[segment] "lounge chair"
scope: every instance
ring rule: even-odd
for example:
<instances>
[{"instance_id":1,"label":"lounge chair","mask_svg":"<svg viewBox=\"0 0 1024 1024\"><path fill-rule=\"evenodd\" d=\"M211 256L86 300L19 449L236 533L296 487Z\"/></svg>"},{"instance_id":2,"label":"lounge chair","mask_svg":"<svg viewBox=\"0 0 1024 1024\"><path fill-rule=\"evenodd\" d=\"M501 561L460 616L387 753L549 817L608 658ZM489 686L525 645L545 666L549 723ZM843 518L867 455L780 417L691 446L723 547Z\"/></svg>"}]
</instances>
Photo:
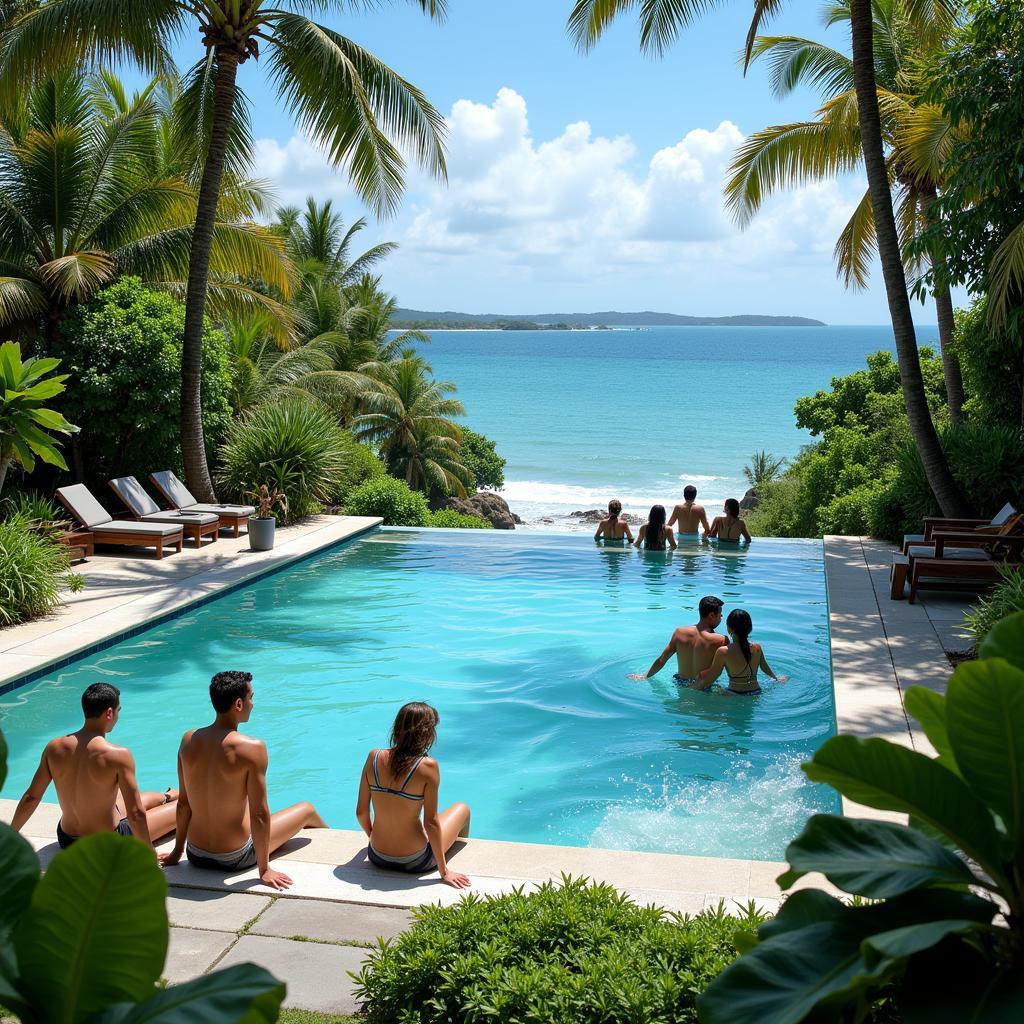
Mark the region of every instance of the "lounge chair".
<instances>
[{"instance_id":1,"label":"lounge chair","mask_svg":"<svg viewBox=\"0 0 1024 1024\"><path fill-rule=\"evenodd\" d=\"M986 591L1002 579L1000 569L1008 564L987 560L918 557L914 559L909 574L910 589L908 602L913 604L920 590L935 590L953 593L977 593Z\"/></svg>"},{"instance_id":2,"label":"lounge chair","mask_svg":"<svg viewBox=\"0 0 1024 1024\"><path fill-rule=\"evenodd\" d=\"M255 511L254 506L248 505L220 504L208 504L198 503L182 481L170 470L150 474L150 480L161 495L171 508L191 512L212 513L218 515L221 527L229 527L233 529L233 536L239 536L239 528Z\"/></svg>"},{"instance_id":3,"label":"lounge chair","mask_svg":"<svg viewBox=\"0 0 1024 1024\"><path fill-rule=\"evenodd\" d=\"M84 529L92 533L96 544L155 548L157 559L162 558L165 546L181 551L183 543L183 532L181 526L167 523L128 521L115 521L83 484L77 484L57 489L56 497L82 525Z\"/></svg>"},{"instance_id":4,"label":"lounge chair","mask_svg":"<svg viewBox=\"0 0 1024 1024\"><path fill-rule=\"evenodd\" d=\"M108 480L109 486L128 509L136 521L160 523L171 523L181 526L185 536L192 539L196 547L200 547L203 536L209 536L214 542L218 539L220 523L219 516L213 513L208 513L174 510L162 510L143 489L135 477L130 476Z\"/></svg>"},{"instance_id":5,"label":"lounge chair","mask_svg":"<svg viewBox=\"0 0 1024 1024\"><path fill-rule=\"evenodd\" d=\"M924 518L923 525L924 533L904 535L902 548L905 555L909 546L929 543L933 533L937 531L954 532L997 530L1004 526L1011 517L1018 515L1017 509L1008 501L997 514L990 519L974 518L948 518L933 516Z\"/></svg>"}]
</instances>

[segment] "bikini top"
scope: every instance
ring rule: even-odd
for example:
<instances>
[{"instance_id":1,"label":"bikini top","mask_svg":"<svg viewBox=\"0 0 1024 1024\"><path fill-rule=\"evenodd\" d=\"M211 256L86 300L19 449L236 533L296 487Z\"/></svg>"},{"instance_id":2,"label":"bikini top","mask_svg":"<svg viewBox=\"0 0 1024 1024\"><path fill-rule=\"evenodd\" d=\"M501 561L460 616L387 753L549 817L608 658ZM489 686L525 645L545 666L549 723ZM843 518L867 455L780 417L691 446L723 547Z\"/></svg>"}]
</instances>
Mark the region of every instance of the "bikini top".
<instances>
[{"instance_id":1,"label":"bikini top","mask_svg":"<svg viewBox=\"0 0 1024 1024\"><path fill-rule=\"evenodd\" d=\"M726 518L722 517L719 523L717 536L719 540L736 541L740 540L741 532L739 526L739 520L734 520L731 525ZM724 531L731 531L733 525L736 529L736 536L726 536Z\"/></svg>"},{"instance_id":2,"label":"bikini top","mask_svg":"<svg viewBox=\"0 0 1024 1024\"><path fill-rule=\"evenodd\" d=\"M373 792L398 796L408 800L419 801L424 800L424 794L414 794L405 792L405 788L415 773L423 757L417 758L398 790L381 785L378 772L378 761L380 750L375 750L373 760L373 783L369 783L369 789Z\"/></svg>"},{"instance_id":3,"label":"bikini top","mask_svg":"<svg viewBox=\"0 0 1024 1024\"><path fill-rule=\"evenodd\" d=\"M745 684L750 687L753 688L758 686L757 677L757 670L748 659L745 668L735 675L730 672L726 666L726 670L730 683Z\"/></svg>"}]
</instances>

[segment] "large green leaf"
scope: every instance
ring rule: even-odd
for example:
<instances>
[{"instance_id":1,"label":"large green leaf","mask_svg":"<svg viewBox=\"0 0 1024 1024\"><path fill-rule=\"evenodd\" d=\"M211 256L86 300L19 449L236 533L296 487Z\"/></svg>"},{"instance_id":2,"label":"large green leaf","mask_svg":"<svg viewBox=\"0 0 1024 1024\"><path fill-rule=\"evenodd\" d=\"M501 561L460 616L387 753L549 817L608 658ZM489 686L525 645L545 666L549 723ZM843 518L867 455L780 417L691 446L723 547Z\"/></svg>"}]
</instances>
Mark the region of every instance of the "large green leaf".
<instances>
[{"instance_id":1,"label":"large green leaf","mask_svg":"<svg viewBox=\"0 0 1024 1024\"><path fill-rule=\"evenodd\" d=\"M272 1024L277 1020L280 1005L285 995L285 985L264 969L253 964L245 963L206 975L184 984L171 987L137 1005L121 1003L90 1019L90 1024Z\"/></svg>"},{"instance_id":2,"label":"large green leaf","mask_svg":"<svg viewBox=\"0 0 1024 1024\"><path fill-rule=\"evenodd\" d=\"M946 700L944 696L923 687L912 686L906 691L904 702L905 709L919 722L926 736L938 754L938 760L952 771L958 772L948 737L948 731L946 721Z\"/></svg>"},{"instance_id":3,"label":"large green leaf","mask_svg":"<svg viewBox=\"0 0 1024 1024\"><path fill-rule=\"evenodd\" d=\"M40 875L39 861L33 847L7 824L0 824L0 1004L15 1012L22 1007L22 998L17 986L18 969L12 937L14 930L31 902L32 894Z\"/></svg>"},{"instance_id":4,"label":"large green leaf","mask_svg":"<svg viewBox=\"0 0 1024 1024\"><path fill-rule=\"evenodd\" d=\"M2 788L7 776L7 764L8 748L2 730L0 730L0 790Z\"/></svg>"},{"instance_id":5,"label":"large green leaf","mask_svg":"<svg viewBox=\"0 0 1024 1024\"><path fill-rule=\"evenodd\" d=\"M1001 817L1007 832L1018 850L1024 848L1024 673L1000 657L962 664L954 673L947 688L947 716L950 742L962 775L972 791Z\"/></svg>"},{"instance_id":6,"label":"large green leaf","mask_svg":"<svg viewBox=\"0 0 1024 1024\"><path fill-rule=\"evenodd\" d=\"M852 819L830 815L814 815L807 821L803 833L787 846L786 857L791 869L779 877L778 884L784 889L809 872L821 872L835 885L844 891L875 899L889 898L926 885L968 885L977 881L964 861L954 853L920 832L896 823Z\"/></svg>"},{"instance_id":7,"label":"large green leaf","mask_svg":"<svg viewBox=\"0 0 1024 1024\"><path fill-rule=\"evenodd\" d=\"M832 785L848 798L864 805L911 814L929 826L947 834L956 846L991 871L1000 859L999 837L991 814L957 775L927 756L878 738L863 740L850 736L837 736L825 742L803 769L810 779Z\"/></svg>"},{"instance_id":8,"label":"large green leaf","mask_svg":"<svg viewBox=\"0 0 1024 1024\"><path fill-rule=\"evenodd\" d=\"M34 892L31 904L14 935L23 988L42 1010L41 1021L75 1024L102 1008L121 1001L139 1001L151 995L164 964L169 936L165 904L166 883L152 850L136 840L105 833L86 837L56 856Z\"/></svg>"},{"instance_id":9,"label":"large green leaf","mask_svg":"<svg viewBox=\"0 0 1024 1024\"><path fill-rule=\"evenodd\" d=\"M862 953L867 960L872 956L877 956L883 959L904 958L932 947L949 935L962 933L978 929L983 926L977 921L966 919L947 919L902 927L874 935L865 940L862 946Z\"/></svg>"},{"instance_id":10,"label":"large green leaf","mask_svg":"<svg viewBox=\"0 0 1024 1024\"><path fill-rule=\"evenodd\" d=\"M996 624L980 646L979 654L982 659L1002 658L1018 669L1024 670L1024 610L1008 616Z\"/></svg>"}]
</instances>

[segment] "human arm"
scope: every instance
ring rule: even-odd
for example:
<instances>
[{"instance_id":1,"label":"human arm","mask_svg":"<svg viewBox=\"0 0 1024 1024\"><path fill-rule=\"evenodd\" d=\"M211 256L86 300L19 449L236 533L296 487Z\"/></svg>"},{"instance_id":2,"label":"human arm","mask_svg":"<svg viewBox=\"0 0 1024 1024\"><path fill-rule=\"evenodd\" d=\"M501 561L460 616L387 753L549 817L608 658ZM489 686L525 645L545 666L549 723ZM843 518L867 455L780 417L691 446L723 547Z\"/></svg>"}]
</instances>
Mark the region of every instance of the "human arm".
<instances>
[{"instance_id":1,"label":"human arm","mask_svg":"<svg viewBox=\"0 0 1024 1024\"><path fill-rule=\"evenodd\" d=\"M632 543L634 539L632 532L628 523L623 520L623 527L624 533L628 543Z\"/></svg>"},{"instance_id":2,"label":"human arm","mask_svg":"<svg viewBox=\"0 0 1024 1024\"><path fill-rule=\"evenodd\" d=\"M665 534L665 538L671 550L675 550L677 547L674 531L670 529L666 529Z\"/></svg>"},{"instance_id":3,"label":"human arm","mask_svg":"<svg viewBox=\"0 0 1024 1024\"><path fill-rule=\"evenodd\" d=\"M28 787L18 803L11 821L11 827L18 832L25 825L40 803L52 779L52 775L48 764L47 755L49 748L49 744L41 756L39 765Z\"/></svg>"},{"instance_id":4,"label":"human arm","mask_svg":"<svg viewBox=\"0 0 1024 1024\"><path fill-rule=\"evenodd\" d=\"M137 783L134 759L129 751L125 750L123 754L118 754L118 784L126 812L126 816L133 836L148 845L152 845L145 809Z\"/></svg>"},{"instance_id":5,"label":"human arm","mask_svg":"<svg viewBox=\"0 0 1024 1024\"><path fill-rule=\"evenodd\" d=\"M638 548L640 547L644 539L646 531L646 524L640 527L636 540L632 543Z\"/></svg>"},{"instance_id":6,"label":"human arm","mask_svg":"<svg viewBox=\"0 0 1024 1024\"><path fill-rule=\"evenodd\" d=\"M704 533L707 534L710 532L710 527L707 519L706 512L702 505L700 508L700 524L702 525Z\"/></svg>"},{"instance_id":7,"label":"human arm","mask_svg":"<svg viewBox=\"0 0 1024 1024\"><path fill-rule=\"evenodd\" d=\"M679 507L677 504L673 509L671 516L666 525L670 530L679 518Z\"/></svg>"},{"instance_id":8,"label":"human arm","mask_svg":"<svg viewBox=\"0 0 1024 1024\"><path fill-rule=\"evenodd\" d=\"M776 675L767 662L762 649L759 649L760 661L760 667L765 673L767 675L778 682L786 682L789 676L783 675Z\"/></svg>"},{"instance_id":9,"label":"human arm","mask_svg":"<svg viewBox=\"0 0 1024 1024\"><path fill-rule=\"evenodd\" d=\"M627 678L636 681L647 679L657 674L669 660L676 651L677 638L677 634L674 632L667 645L663 651L653 663L645 674L639 674L633 673L629 674Z\"/></svg>"},{"instance_id":10,"label":"human arm","mask_svg":"<svg viewBox=\"0 0 1024 1024\"><path fill-rule=\"evenodd\" d=\"M360 775L360 779L355 816L367 837L372 836L372 826L370 793L367 772L372 754L367 757Z\"/></svg>"},{"instance_id":11,"label":"human arm","mask_svg":"<svg viewBox=\"0 0 1024 1024\"><path fill-rule=\"evenodd\" d=\"M745 521L739 519L739 523L741 536L748 544L751 542L751 536L747 528Z\"/></svg>"},{"instance_id":12,"label":"human arm","mask_svg":"<svg viewBox=\"0 0 1024 1024\"><path fill-rule=\"evenodd\" d=\"M721 517L716 517L712 522L710 528L706 532L706 537L712 538L717 537L721 520Z\"/></svg>"},{"instance_id":13,"label":"human arm","mask_svg":"<svg viewBox=\"0 0 1024 1024\"><path fill-rule=\"evenodd\" d=\"M605 520L600 520L594 534L594 540L597 541L601 537L604 532L605 528Z\"/></svg>"},{"instance_id":14,"label":"human arm","mask_svg":"<svg viewBox=\"0 0 1024 1024\"><path fill-rule=\"evenodd\" d=\"M708 689L718 679L726 665L726 660L728 649L726 644L722 644L715 653L710 667L697 674L695 688L702 690Z\"/></svg>"},{"instance_id":15,"label":"human arm","mask_svg":"<svg viewBox=\"0 0 1024 1024\"><path fill-rule=\"evenodd\" d=\"M437 868L443 882L457 889L467 888L471 884L468 876L451 870L447 864L438 809L438 799L440 779L439 767L434 759L430 759L430 763L421 762L425 782L424 789L423 822L425 831L433 853Z\"/></svg>"},{"instance_id":16,"label":"human arm","mask_svg":"<svg viewBox=\"0 0 1024 1024\"><path fill-rule=\"evenodd\" d=\"M178 752L177 765L179 797L176 807L176 822L174 846L171 851L157 856L162 866L172 866L179 863L184 852L192 815L185 779L181 751L191 734L187 733L183 740Z\"/></svg>"},{"instance_id":17,"label":"human arm","mask_svg":"<svg viewBox=\"0 0 1024 1024\"><path fill-rule=\"evenodd\" d=\"M246 783L252 840L257 858L257 869L262 883L276 889L286 889L292 885L292 878L271 868L269 864L271 818L267 796L266 775L269 760L265 744L258 740L253 740L247 753L248 767Z\"/></svg>"}]
</instances>

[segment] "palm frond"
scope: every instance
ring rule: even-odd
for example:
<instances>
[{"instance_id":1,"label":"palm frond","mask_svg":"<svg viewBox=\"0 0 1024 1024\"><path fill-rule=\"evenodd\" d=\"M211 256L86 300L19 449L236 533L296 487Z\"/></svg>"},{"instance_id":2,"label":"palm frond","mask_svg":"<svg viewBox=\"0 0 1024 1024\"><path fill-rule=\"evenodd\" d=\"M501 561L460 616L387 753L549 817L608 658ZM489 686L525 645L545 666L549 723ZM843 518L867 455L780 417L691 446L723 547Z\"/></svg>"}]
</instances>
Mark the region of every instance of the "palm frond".
<instances>
[{"instance_id":1,"label":"palm frond","mask_svg":"<svg viewBox=\"0 0 1024 1024\"><path fill-rule=\"evenodd\" d=\"M45 311L47 303L46 297L38 281L27 277L17 277L8 275L0 276L0 326L7 327L18 322L37 316Z\"/></svg>"},{"instance_id":2,"label":"palm frond","mask_svg":"<svg viewBox=\"0 0 1024 1024\"><path fill-rule=\"evenodd\" d=\"M853 71L851 58L827 46L804 38L791 36L758 36L750 55L750 63L767 57L771 89L776 96L785 96L802 84L815 88L827 99L853 88Z\"/></svg>"},{"instance_id":3,"label":"palm frond","mask_svg":"<svg viewBox=\"0 0 1024 1024\"><path fill-rule=\"evenodd\" d=\"M1003 324L1012 305L1019 304L1024 293L1024 221L1011 231L996 251L990 267L990 283L988 299L988 320L991 326L997 328Z\"/></svg>"},{"instance_id":4,"label":"palm frond","mask_svg":"<svg viewBox=\"0 0 1024 1024\"><path fill-rule=\"evenodd\" d=\"M58 257L40 266L37 273L48 291L64 303L82 300L113 278L116 264L108 253L94 250L81 250L74 253Z\"/></svg>"},{"instance_id":5,"label":"palm frond","mask_svg":"<svg viewBox=\"0 0 1024 1024\"><path fill-rule=\"evenodd\" d=\"M839 236L834 250L837 272L846 287L859 290L867 287L872 261L877 248L874 217L870 194L866 192Z\"/></svg>"}]
</instances>

